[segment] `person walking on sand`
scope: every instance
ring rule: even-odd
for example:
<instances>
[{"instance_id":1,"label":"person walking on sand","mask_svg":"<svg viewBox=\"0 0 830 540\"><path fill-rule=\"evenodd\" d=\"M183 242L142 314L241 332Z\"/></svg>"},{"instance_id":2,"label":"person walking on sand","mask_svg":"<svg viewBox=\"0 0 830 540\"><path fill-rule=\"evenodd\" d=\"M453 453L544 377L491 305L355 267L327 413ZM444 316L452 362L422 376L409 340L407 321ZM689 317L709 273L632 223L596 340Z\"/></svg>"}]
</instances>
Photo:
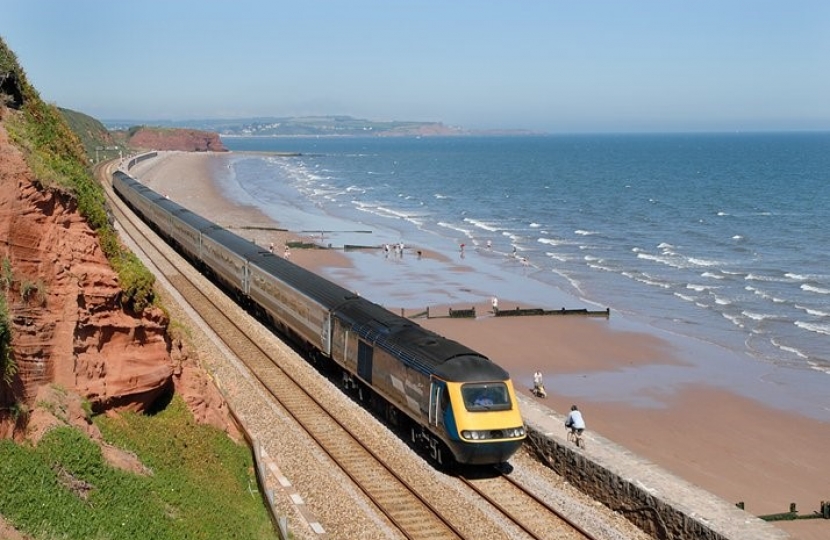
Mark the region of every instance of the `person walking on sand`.
<instances>
[{"instance_id":1,"label":"person walking on sand","mask_svg":"<svg viewBox=\"0 0 830 540\"><path fill-rule=\"evenodd\" d=\"M493 296L491 301L493 314L496 315L498 314L498 298L495 296Z\"/></svg>"},{"instance_id":2,"label":"person walking on sand","mask_svg":"<svg viewBox=\"0 0 830 540\"><path fill-rule=\"evenodd\" d=\"M290 251L288 245L286 245L284 251L284 258L288 260L289 258L290 260Z\"/></svg>"},{"instance_id":3,"label":"person walking on sand","mask_svg":"<svg viewBox=\"0 0 830 540\"><path fill-rule=\"evenodd\" d=\"M534 374L533 379L533 394L541 398L546 398L546 391L544 387L543 378L541 371L537 370Z\"/></svg>"}]
</instances>

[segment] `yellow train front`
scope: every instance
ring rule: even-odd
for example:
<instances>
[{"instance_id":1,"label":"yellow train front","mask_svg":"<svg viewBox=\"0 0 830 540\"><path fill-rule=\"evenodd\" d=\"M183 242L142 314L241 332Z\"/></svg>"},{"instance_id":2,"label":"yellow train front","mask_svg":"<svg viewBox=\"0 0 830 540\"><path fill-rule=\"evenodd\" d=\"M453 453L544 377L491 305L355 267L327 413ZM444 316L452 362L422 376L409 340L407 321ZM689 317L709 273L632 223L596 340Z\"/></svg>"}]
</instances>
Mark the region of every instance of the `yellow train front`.
<instances>
[{"instance_id":1,"label":"yellow train front","mask_svg":"<svg viewBox=\"0 0 830 540\"><path fill-rule=\"evenodd\" d=\"M462 356L451 359L440 366L431 378L430 421L458 462L469 464L496 464L505 462L521 447L526 435L513 384L505 370L481 356Z\"/></svg>"},{"instance_id":2,"label":"yellow train front","mask_svg":"<svg viewBox=\"0 0 830 540\"><path fill-rule=\"evenodd\" d=\"M508 374L505 370L468 346L439 335L362 298L355 298L340 304L333 314L331 327L331 358L343 367L346 384L361 391L364 396L370 391L382 398L386 417L401 427L408 417L412 442L426 449L432 460L444 464L456 463L476 465L504 463L520 448L525 438L525 430L516 395Z\"/></svg>"}]
</instances>

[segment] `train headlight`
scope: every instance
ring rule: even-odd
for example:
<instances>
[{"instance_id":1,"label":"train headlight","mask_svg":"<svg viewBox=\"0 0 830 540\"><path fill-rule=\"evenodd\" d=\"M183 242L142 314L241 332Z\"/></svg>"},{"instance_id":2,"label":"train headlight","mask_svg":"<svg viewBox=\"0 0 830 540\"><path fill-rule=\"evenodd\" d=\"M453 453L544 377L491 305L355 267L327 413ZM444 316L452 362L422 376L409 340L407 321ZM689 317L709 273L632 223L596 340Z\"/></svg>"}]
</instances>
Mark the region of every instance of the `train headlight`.
<instances>
[{"instance_id":1,"label":"train headlight","mask_svg":"<svg viewBox=\"0 0 830 540\"><path fill-rule=\"evenodd\" d=\"M525 435L525 430L523 426L520 427L494 430L463 430L461 433L462 437L469 440L476 440L509 439L524 437Z\"/></svg>"}]
</instances>

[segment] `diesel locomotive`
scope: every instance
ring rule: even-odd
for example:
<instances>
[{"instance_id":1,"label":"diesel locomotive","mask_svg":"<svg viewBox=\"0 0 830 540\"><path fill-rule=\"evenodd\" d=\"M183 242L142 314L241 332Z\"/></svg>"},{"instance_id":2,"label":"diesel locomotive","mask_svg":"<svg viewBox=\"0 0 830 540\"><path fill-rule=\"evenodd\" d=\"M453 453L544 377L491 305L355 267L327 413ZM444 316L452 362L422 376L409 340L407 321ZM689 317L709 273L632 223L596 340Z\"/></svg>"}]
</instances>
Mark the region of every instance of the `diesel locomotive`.
<instances>
[{"instance_id":1,"label":"diesel locomotive","mask_svg":"<svg viewBox=\"0 0 830 540\"><path fill-rule=\"evenodd\" d=\"M199 269L214 278L242 304L316 360L330 362L341 373L344 386L377 409L394 425L406 427L414 443L423 447L437 463L479 465L504 463L519 449L526 435L513 384L507 372L483 355L458 342L447 339L267 250L170 200L147 187L120 169L112 173L113 190L146 222Z\"/></svg>"}]
</instances>

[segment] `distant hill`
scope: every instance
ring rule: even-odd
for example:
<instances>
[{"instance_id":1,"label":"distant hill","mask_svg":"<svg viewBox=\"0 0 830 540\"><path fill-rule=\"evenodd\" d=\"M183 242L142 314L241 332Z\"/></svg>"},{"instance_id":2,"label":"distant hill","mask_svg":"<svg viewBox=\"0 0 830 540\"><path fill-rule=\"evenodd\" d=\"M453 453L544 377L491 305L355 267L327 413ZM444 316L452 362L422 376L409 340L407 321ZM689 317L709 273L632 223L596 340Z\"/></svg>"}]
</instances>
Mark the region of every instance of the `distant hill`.
<instances>
[{"instance_id":1,"label":"distant hill","mask_svg":"<svg viewBox=\"0 0 830 540\"><path fill-rule=\"evenodd\" d=\"M179 121L160 120L156 121L107 120L103 122L111 129L126 129L139 123L150 126L185 128L216 132L225 137L241 136L284 137L297 136L446 136L492 134L527 134L531 132L518 130L494 131L474 131L437 122L399 121L376 121L356 118L349 116L307 116L305 117L264 117L237 119L210 119Z\"/></svg>"},{"instance_id":2,"label":"distant hill","mask_svg":"<svg viewBox=\"0 0 830 540\"><path fill-rule=\"evenodd\" d=\"M110 131L98 120L85 114L65 108L57 108L71 129L79 138L90 160L99 161L119 157L119 153L124 150L123 142L117 142Z\"/></svg>"}]
</instances>

